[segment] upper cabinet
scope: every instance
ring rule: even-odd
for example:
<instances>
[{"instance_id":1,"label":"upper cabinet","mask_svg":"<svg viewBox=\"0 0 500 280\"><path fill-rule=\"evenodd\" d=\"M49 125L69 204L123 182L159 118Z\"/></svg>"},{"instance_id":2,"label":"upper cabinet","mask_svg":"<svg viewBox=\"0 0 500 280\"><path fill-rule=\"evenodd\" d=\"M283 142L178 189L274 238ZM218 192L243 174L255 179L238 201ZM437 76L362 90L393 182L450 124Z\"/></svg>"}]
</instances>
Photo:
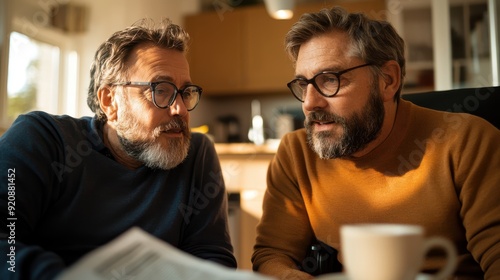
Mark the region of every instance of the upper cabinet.
<instances>
[{"instance_id":1,"label":"upper cabinet","mask_svg":"<svg viewBox=\"0 0 500 280\"><path fill-rule=\"evenodd\" d=\"M332 5L324 4L302 5L295 8L293 18L289 20L276 20L271 18L263 5L238 8L223 13L209 12L186 16L184 26L191 36L191 43L188 55L191 69L191 77L193 82L202 86L206 95L225 95L271 93L289 93L285 83L294 78L294 71L293 66L284 49L284 37L291 27L304 12L315 12ZM381 18L385 9L385 0L363 0L352 2L334 2L350 11L360 11L365 12L372 17Z\"/></svg>"},{"instance_id":2,"label":"upper cabinet","mask_svg":"<svg viewBox=\"0 0 500 280\"><path fill-rule=\"evenodd\" d=\"M243 76L241 72L243 65L242 47L244 47L243 36L243 23L240 10L235 12L225 13L221 19L217 13L204 13L194 16L188 17L185 22L185 29L189 32L191 39L188 55L192 81L204 89L204 94L223 93L229 93L241 87L243 83Z\"/></svg>"},{"instance_id":3,"label":"upper cabinet","mask_svg":"<svg viewBox=\"0 0 500 280\"><path fill-rule=\"evenodd\" d=\"M245 82L243 86L247 91L254 92L261 92L266 91L279 92L288 91L285 84L294 77L294 72L293 65L286 53L284 47L284 39L286 34L296 20L276 20L270 17L263 7L259 6L246 9L244 31L245 36L244 61L243 73Z\"/></svg>"}]
</instances>

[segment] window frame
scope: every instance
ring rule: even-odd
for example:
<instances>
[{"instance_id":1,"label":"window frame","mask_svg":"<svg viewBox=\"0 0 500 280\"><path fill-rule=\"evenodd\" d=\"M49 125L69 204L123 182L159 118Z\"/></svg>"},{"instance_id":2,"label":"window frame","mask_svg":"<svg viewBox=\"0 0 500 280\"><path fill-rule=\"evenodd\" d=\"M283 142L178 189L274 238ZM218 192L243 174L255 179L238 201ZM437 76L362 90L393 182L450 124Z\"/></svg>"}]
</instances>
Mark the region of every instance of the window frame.
<instances>
[{"instance_id":1,"label":"window frame","mask_svg":"<svg viewBox=\"0 0 500 280\"><path fill-rule=\"evenodd\" d=\"M29 22L27 18L12 16L1 23L0 32L2 38L0 42L0 53L1 57L0 64L0 99L2 106L0 106L0 136L4 130L8 129L14 120L8 118L7 114L8 98L8 71L10 48L10 37L13 32L20 33L36 41L54 46L59 48L59 52L58 79L56 87L57 91L54 95L57 99L56 111L50 113L59 114L64 114L75 115L78 104L68 104L77 97L79 61L79 55L73 44L72 37L56 29L33 24ZM77 62L70 70L69 60ZM68 94L69 89L75 92ZM76 84L69 85L68 81Z\"/></svg>"}]
</instances>

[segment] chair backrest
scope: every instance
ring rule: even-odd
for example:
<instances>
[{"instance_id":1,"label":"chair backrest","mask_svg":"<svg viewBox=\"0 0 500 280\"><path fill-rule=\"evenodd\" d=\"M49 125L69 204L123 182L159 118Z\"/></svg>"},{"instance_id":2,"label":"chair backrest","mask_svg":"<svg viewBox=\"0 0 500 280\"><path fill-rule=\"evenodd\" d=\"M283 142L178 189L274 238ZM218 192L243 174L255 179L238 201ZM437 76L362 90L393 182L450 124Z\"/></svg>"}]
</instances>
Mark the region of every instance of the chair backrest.
<instances>
[{"instance_id":1,"label":"chair backrest","mask_svg":"<svg viewBox=\"0 0 500 280\"><path fill-rule=\"evenodd\" d=\"M473 88L457 89L442 91L426 92L422 93L406 94L402 95L402 98L410 101L417 105L428 108L438 110L456 112L463 112L472 114L484 118L495 126L500 130L500 87L485 87L481 88Z\"/></svg>"}]
</instances>

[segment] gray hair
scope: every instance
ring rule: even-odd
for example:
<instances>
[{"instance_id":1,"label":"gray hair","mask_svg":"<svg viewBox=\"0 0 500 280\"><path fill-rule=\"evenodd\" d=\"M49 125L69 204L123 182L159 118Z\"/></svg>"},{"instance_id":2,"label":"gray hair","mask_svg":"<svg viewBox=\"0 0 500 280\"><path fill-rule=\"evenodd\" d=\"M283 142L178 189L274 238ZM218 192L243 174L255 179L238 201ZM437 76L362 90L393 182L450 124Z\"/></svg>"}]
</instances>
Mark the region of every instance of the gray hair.
<instances>
[{"instance_id":1,"label":"gray hair","mask_svg":"<svg viewBox=\"0 0 500 280\"><path fill-rule=\"evenodd\" d=\"M164 19L157 26L151 19L144 19L137 22L131 26L115 33L108 39L100 45L95 54L94 60L91 66L90 75L91 80L88 90L87 104L99 120L106 121L107 117L101 109L97 95L98 90L102 87L114 83L120 82L126 75L125 63L132 50L141 43L150 43L156 46L164 48L177 50L181 52L187 52L189 39L189 35L179 26L173 23L168 19Z\"/></svg>"},{"instance_id":2,"label":"gray hair","mask_svg":"<svg viewBox=\"0 0 500 280\"><path fill-rule=\"evenodd\" d=\"M405 67L404 42L389 22L370 19L366 15L359 13L349 13L342 8L338 7L328 9L323 9L316 13L309 13L302 15L298 21L292 27L285 37L285 48L293 63L296 63L300 47L313 37L337 30L347 33L350 39L349 55L360 58L366 62L375 65L377 69L384 65L387 61L394 60L398 63L401 69L401 84L395 96L395 100L400 98L405 72Z\"/></svg>"}]
</instances>

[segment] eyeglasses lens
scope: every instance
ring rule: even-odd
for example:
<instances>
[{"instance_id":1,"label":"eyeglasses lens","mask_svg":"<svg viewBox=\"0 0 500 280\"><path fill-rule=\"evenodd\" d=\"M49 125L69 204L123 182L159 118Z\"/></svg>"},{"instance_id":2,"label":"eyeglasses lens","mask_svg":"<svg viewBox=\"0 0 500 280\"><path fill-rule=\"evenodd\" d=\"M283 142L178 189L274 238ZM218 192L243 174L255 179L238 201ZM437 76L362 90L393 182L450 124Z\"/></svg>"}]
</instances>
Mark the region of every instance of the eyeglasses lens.
<instances>
[{"instance_id":1,"label":"eyeglasses lens","mask_svg":"<svg viewBox=\"0 0 500 280\"><path fill-rule=\"evenodd\" d=\"M296 81L292 82L290 86L293 94L300 100L304 100L307 88L307 82L302 80L294 80Z\"/></svg>"},{"instance_id":2,"label":"eyeglasses lens","mask_svg":"<svg viewBox=\"0 0 500 280\"><path fill-rule=\"evenodd\" d=\"M334 74L330 73L321 73L314 77L313 81L311 82L317 90L319 90L323 95L327 96L331 96L335 95L339 88L339 81L338 77ZM308 82L302 79L297 79L290 84L292 92L299 100L304 101L307 90Z\"/></svg>"},{"instance_id":3,"label":"eyeglasses lens","mask_svg":"<svg viewBox=\"0 0 500 280\"><path fill-rule=\"evenodd\" d=\"M200 89L196 86L188 86L183 90L182 94L182 98L185 105L188 110L192 110L197 104L199 100L200 96Z\"/></svg>"},{"instance_id":4,"label":"eyeglasses lens","mask_svg":"<svg viewBox=\"0 0 500 280\"><path fill-rule=\"evenodd\" d=\"M323 73L325 74L318 75L315 80L318 86L325 95L332 95L336 93L338 89L339 85L339 80L336 75L328 73Z\"/></svg>"},{"instance_id":5,"label":"eyeglasses lens","mask_svg":"<svg viewBox=\"0 0 500 280\"><path fill-rule=\"evenodd\" d=\"M167 107L172 103L175 91L175 87L172 85L168 83L158 83L154 91L154 93L155 103L160 107Z\"/></svg>"},{"instance_id":6,"label":"eyeglasses lens","mask_svg":"<svg viewBox=\"0 0 500 280\"><path fill-rule=\"evenodd\" d=\"M157 106L164 108L170 106L174 102L176 87L169 83L158 83L155 89L154 96ZM182 99L185 106L186 106L187 110L191 110L195 108L198 103L200 98L201 92L200 88L196 86L187 86L183 91L179 90L179 94L181 94Z\"/></svg>"}]
</instances>

